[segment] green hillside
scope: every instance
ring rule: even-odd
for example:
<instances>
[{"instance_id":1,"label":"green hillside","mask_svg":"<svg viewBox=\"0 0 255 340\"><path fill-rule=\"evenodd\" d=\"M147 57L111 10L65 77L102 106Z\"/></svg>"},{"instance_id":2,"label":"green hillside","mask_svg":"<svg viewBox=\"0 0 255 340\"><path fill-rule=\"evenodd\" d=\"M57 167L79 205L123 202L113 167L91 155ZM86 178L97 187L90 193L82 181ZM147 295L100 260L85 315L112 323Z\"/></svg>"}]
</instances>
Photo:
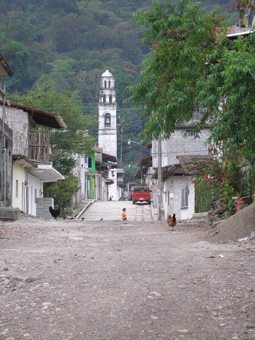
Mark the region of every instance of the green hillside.
<instances>
[{"instance_id":1,"label":"green hillside","mask_svg":"<svg viewBox=\"0 0 255 340\"><path fill-rule=\"evenodd\" d=\"M53 79L57 84L59 89L67 89L76 90L81 98L84 105L84 112L92 114L96 119L99 77L105 69L110 69L116 79L117 87L117 99L119 106L120 123L122 122L124 141L130 136L136 138L143 125L137 114L136 110L125 107L122 101L126 98L125 87L135 81L139 72L141 62L148 49L141 42L141 33L133 18L134 12L147 8L152 4L152 0L22 0L0 1L0 50L7 58L15 74L12 80L12 85L8 87L8 92L26 93L36 81L44 79ZM218 4L226 7L231 1L226 0L208 0L204 2L206 8ZM133 159L132 152L126 159L127 163ZM127 154L124 146L123 153Z\"/></svg>"},{"instance_id":2,"label":"green hillside","mask_svg":"<svg viewBox=\"0 0 255 340\"><path fill-rule=\"evenodd\" d=\"M139 70L139 65L147 49L142 45L137 26L133 23L133 13L149 6L153 2L149 0L81 0L72 1L68 0L13 0L0 2L0 44L2 52L6 55L15 72L15 77L20 80L11 88L23 92L30 88L35 81L45 76L54 78L61 88L77 89L82 97L84 104L93 103L97 97L98 81L99 76L104 69L109 68L117 78L118 90L118 102L121 103L125 95L123 90L125 86L134 80ZM228 4L229 0L214 1L206 0L206 5L219 4Z\"/></svg>"}]
</instances>

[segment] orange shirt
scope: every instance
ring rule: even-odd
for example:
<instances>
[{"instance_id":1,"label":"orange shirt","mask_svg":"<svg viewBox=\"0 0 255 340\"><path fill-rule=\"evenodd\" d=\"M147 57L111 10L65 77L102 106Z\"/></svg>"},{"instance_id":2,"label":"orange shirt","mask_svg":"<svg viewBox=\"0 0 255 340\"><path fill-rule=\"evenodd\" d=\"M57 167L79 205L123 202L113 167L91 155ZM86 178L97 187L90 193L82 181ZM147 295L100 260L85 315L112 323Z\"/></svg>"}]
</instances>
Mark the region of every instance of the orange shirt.
<instances>
[{"instance_id":1,"label":"orange shirt","mask_svg":"<svg viewBox=\"0 0 255 340\"><path fill-rule=\"evenodd\" d=\"M121 216L121 217L123 221L127 219L127 217L126 212L122 211Z\"/></svg>"}]
</instances>

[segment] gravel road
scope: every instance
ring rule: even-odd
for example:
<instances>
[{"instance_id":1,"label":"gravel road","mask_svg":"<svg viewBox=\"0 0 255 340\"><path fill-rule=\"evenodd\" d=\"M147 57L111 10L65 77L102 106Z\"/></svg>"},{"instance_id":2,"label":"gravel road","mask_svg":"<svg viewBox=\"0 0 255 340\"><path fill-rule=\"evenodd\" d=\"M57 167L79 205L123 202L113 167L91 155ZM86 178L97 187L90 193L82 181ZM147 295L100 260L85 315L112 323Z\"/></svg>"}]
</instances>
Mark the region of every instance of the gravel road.
<instances>
[{"instance_id":1,"label":"gravel road","mask_svg":"<svg viewBox=\"0 0 255 340\"><path fill-rule=\"evenodd\" d=\"M207 234L206 229L189 223L177 225L176 231L171 232L165 223L131 222L124 224L119 221L90 222L70 220L46 221L30 218L10 223L1 223L0 228L0 340L33 339L57 340L64 339L103 339L107 340L124 339L192 339L196 340L231 339L255 339L255 242L208 243L206 238Z\"/></svg>"}]
</instances>

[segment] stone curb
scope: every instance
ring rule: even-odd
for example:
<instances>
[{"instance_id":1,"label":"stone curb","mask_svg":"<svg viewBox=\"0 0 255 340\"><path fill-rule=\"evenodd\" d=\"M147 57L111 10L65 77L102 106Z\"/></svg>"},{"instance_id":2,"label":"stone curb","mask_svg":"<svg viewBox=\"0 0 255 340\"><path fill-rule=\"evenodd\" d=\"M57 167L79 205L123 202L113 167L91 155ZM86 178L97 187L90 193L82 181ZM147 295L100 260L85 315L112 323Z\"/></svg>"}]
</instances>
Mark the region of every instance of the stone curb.
<instances>
[{"instance_id":1,"label":"stone curb","mask_svg":"<svg viewBox=\"0 0 255 340\"><path fill-rule=\"evenodd\" d=\"M87 210L89 206L95 202L95 200L92 200L88 202L84 207L78 214L75 218L75 219L79 219L82 214Z\"/></svg>"}]
</instances>

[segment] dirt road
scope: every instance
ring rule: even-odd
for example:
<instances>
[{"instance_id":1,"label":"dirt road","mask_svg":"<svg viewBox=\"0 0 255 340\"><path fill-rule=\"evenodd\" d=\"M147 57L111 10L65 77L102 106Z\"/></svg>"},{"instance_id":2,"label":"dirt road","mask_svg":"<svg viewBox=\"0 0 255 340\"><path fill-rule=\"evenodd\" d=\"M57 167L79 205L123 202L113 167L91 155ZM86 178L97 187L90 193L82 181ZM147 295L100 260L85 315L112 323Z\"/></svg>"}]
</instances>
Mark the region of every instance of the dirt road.
<instances>
[{"instance_id":1,"label":"dirt road","mask_svg":"<svg viewBox=\"0 0 255 340\"><path fill-rule=\"evenodd\" d=\"M170 232L165 223L133 223L123 224L119 221L111 222L89 222L72 220L52 221L43 221L36 219L24 219L13 223L2 223L0 227L0 339L43 339L47 340L74 339L196 339L200 340L223 339L255 339L255 244L251 242L239 243L212 244L205 241L206 234L203 228L199 228L190 224L178 225L175 232Z\"/></svg>"}]
</instances>

